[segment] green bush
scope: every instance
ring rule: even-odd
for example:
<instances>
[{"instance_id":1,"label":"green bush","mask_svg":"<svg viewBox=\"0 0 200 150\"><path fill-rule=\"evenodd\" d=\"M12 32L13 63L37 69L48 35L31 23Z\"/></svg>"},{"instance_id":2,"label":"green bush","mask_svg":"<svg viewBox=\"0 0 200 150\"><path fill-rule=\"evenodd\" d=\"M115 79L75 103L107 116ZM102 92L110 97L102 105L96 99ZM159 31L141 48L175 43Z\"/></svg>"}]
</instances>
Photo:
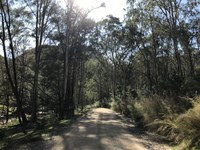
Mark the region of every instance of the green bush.
<instances>
[{"instance_id":1,"label":"green bush","mask_svg":"<svg viewBox=\"0 0 200 150\"><path fill-rule=\"evenodd\" d=\"M187 78L184 83L181 89L182 93L182 94L187 95L190 97L193 97L195 94L200 92L200 82L198 80L191 78Z\"/></svg>"},{"instance_id":2,"label":"green bush","mask_svg":"<svg viewBox=\"0 0 200 150\"><path fill-rule=\"evenodd\" d=\"M129 104L127 107L128 110L130 114L129 113L129 117L135 121L137 126L142 127L144 126L143 123L144 118L140 111L136 108L134 102L133 104Z\"/></svg>"},{"instance_id":3,"label":"green bush","mask_svg":"<svg viewBox=\"0 0 200 150\"><path fill-rule=\"evenodd\" d=\"M101 101L96 101L93 105L93 107L97 108L100 107L101 107L100 102Z\"/></svg>"},{"instance_id":4,"label":"green bush","mask_svg":"<svg viewBox=\"0 0 200 150\"><path fill-rule=\"evenodd\" d=\"M200 73L200 65L199 65L195 67L195 80L199 82L200 85L200 77L199 79Z\"/></svg>"},{"instance_id":5,"label":"green bush","mask_svg":"<svg viewBox=\"0 0 200 150\"><path fill-rule=\"evenodd\" d=\"M130 112L127 106L128 106L129 103L125 100L119 100L117 101L113 100L111 104L111 109L113 109L113 110L122 114L128 117L130 117Z\"/></svg>"},{"instance_id":6,"label":"green bush","mask_svg":"<svg viewBox=\"0 0 200 150\"><path fill-rule=\"evenodd\" d=\"M120 112L120 107L117 101L113 100L111 103L111 109L117 112Z\"/></svg>"}]
</instances>

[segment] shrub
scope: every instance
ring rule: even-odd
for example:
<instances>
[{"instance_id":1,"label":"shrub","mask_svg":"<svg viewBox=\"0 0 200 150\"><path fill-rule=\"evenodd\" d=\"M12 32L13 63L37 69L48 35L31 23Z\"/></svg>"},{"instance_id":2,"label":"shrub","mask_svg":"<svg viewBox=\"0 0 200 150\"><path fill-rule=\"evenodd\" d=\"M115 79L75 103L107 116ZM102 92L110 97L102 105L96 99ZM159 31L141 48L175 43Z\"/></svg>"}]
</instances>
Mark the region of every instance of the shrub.
<instances>
[{"instance_id":1,"label":"shrub","mask_svg":"<svg viewBox=\"0 0 200 150\"><path fill-rule=\"evenodd\" d=\"M127 106L128 106L130 102L129 102L126 100L119 100L117 101L113 100L111 104L111 109L113 109L113 110L122 114L128 117L130 117L130 113L131 113L128 108Z\"/></svg>"},{"instance_id":2,"label":"shrub","mask_svg":"<svg viewBox=\"0 0 200 150\"><path fill-rule=\"evenodd\" d=\"M172 111L168 100L164 99L161 97L157 95L152 95L154 96L147 97L137 101L134 105L135 108L139 113L143 115L144 120L144 124L148 124L154 121L154 120L163 118L166 114L170 114Z\"/></svg>"},{"instance_id":3,"label":"shrub","mask_svg":"<svg viewBox=\"0 0 200 150\"><path fill-rule=\"evenodd\" d=\"M117 101L113 100L111 103L111 109L117 112L120 112L120 107Z\"/></svg>"},{"instance_id":4,"label":"shrub","mask_svg":"<svg viewBox=\"0 0 200 150\"><path fill-rule=\"evenodd\" d=\"M100 107L101 107L100 101L96 101L93 105L93 107L97 108Z\"/></svg>"},{"instance_id":5,"label":"shrub","mask_svg":"<svg viewBox=\"0 0 200 150\"><path fill-rule=\"evenodd\" d=\"M182 141L183 137L182 131L180 131L178 126L177 119L178 114L177 113L181 111L178 109L180 105L179 104L180 99L176 98L164 98L157 95L152 95L154 96L144 98L134 103L135 110L136 116L139 116L139 123L144 126L148 130L152 132L155 132L168 138L170 140L175 142L173 143L179 143Z\"/></svg>"},{"instance_id":6,"label":"shrub","mask_svg":"<svg viewBox=\"0 0 200 150\"><path fill-rule=\"evenodd\" d=\"M144 118L142 114L141 113L138 108L135 107L136 103L131 103L133 104L129 104L127 107L128 111L130 112L129 117L135 121L137 126L142 127L144 126L143 122Z\"/></svg>"},{"instance_id":7,"label":"shrub","mask_svg":"<svg viewBox=\"0 0 200 150\"><path fill-rule=\"evenodd\" d=\"M137 125L142 127L152 122L157 119L163 119L165 116L173 113L172 105L174 105L174 103L172 103L169 99L165 99L157 95L151 95L153 96L146 97L139 99L132 101L134 100L127 100L121 101L123 100L113 101L112 104L112 109L125 115L126 116L131 118L135 120Z\"/></svg>"},{"instance_id":8,"label":"shrub","mask_svg":"<svg viewBox=\"0 0 200 150\"><path fill-rule=\"evenodd\" d=\"M184 138L188 141L189 147L189 148L196 147L200 149L200 117L200 97L196 97L198 98L195 98L194 107L190 109L185 113L181 115L178 117L179 127L184 134Z\"/></svg>"},{"instance_id":9,"label":"shrub","mask_svg":"<svg viewBox=\"0 0 200 150\"><path fill-rule=\"evenodd\" d=\"M127 99L123 101L118 99L115 101L113 100L111 105L113 110L122 113L131 118L135 120L137 126L142 127L146 127L146 129L150 131L155 132L166 137L172 141L176 144L187 143L183 145L189 145L184 149L200 149L200 96L195 98L177 97L170 97L172 98L166 97L164 98L160 96L156 95L151 96L133 100L127 100Z\"/></svg>"},{"instance_id":10,"label":"shrub","mask_svg":"<svg viewBox=\"0 0 200 150\"><path fill-rule=\"evenodd\" d=\"M153 122L148 124L147 126L149 131L151 131L155 132L160 135L165 136L168 140L172 141L176 144L179 144L183 139L183 134L181 130L180 130L177 122L176 117L174 114L173 116L166 118L163 120L156 120Z\"/></svg>"},{"instance_id":11,"label":"shrub","mask_svg":"<svg viewBox=\"0 0 200 150\"><path fill-rule=\"evenodd\" d=\"M184 83L181 89L182 93L182 94L186 95L185 94L189 96L189 97L193 97L195 94L200 92L200 82L197 80L193 78L187 78Z\"/></svg>"},{"instance_id":12,"label":"shrub","mask_svg":"<svg viewBox=\"0 0 200 150\"><path fill-rule=\"evenodd\" d=\"M110 107L110 102L108 100L104 99L100 101L100 106L104 108L110 108L111 106Z\"/></svg>"}]
</instances>

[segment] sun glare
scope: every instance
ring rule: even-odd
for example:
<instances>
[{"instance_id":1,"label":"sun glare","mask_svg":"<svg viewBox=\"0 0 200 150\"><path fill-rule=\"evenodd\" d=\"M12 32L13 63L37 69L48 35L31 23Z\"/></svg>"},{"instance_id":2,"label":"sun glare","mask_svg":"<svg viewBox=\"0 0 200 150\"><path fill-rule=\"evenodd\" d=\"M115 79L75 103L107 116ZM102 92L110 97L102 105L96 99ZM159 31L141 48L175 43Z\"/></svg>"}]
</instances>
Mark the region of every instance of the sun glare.
<instances>
[{"instance_id":1,"label":"sun glare","mask_svg":"<svg viewBox=\"0 0 200 150\"><path fill-rule=\"evenodd\" d=\"M103 20L101 19L107 16L105 13L106 11L106 5L105 0L75 0L75 4L79 6L81 8L87 10L93 10L88 14L88 18L89 17L95 20L96 21L98 21Z\"/></svg>"},{"instance_id":2,"label":"sun glare","mask_svg":"<svg viewBox=\"0 0 200 150\"><path fill-rule=\"evenodd\" d=\"M106 16L110 15L110 14L121 19L123 18L124 10L124 9L126 6L126 0L74 0L75 5L76 5L85 10L93 10L88 15L88 16L96 21L99 21L103 19L101 18L106 18ZM66 6L63 2L67 0L60 0L61 4L61 6ZM94 9L97 8L99 9Z\"/></svg>"},{"instance_id":3,"label":"sun glare","mask_svg":"<svg viewBox=\"0 0 200 150\"><path fill-rule=\"evenodd\" d=\"M74 0L75 5L76 5L83 9L88 9L98 6L96 5L101 5L99 4L103 1L101 0ZM60 0L61 6L64 6L66 4L66 0Z\"/></svg>"},{"instance_id":4,"label":"sun glare","mask_svg":"<svg viewBox=\"0 0 200 150\"><path fill-rule=\"evenodd\" d=\"M93 7L94 3L94 0L75 0L75 4L76 4L80 7L84 9L88 9L92 7Z\"/></svg>"}]
</instances>

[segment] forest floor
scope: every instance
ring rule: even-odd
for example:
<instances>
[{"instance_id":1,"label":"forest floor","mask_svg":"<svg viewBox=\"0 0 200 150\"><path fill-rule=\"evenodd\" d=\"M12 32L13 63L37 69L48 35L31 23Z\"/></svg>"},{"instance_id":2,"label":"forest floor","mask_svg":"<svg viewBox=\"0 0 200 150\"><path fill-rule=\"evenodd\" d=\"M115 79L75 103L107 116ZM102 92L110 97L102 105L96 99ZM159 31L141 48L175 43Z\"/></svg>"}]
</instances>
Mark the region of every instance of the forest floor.
<instances>
[{"instance_id":1,"label":"forest floor","mask_svg":"<svg viewBox=\"0 0 200 150\"><path fill-rule=\"evenodd\" d=\"M69 150L170 150L170 146L167 146L167 141L163 138L159 136L147 133L138 129L129 121L124 117L120 115L109 109L102 108L93 109L89 111L87 115L83 117L81 117L72 125L70 130L63 129L62 133L60 135L54 136L49 140L30 143L21 146L17 149L23 150L21 149L36 149L34 150L42 149L49 150L47 149L56 150L60 150L64 149Z\"/></svg>"}]
</instances>

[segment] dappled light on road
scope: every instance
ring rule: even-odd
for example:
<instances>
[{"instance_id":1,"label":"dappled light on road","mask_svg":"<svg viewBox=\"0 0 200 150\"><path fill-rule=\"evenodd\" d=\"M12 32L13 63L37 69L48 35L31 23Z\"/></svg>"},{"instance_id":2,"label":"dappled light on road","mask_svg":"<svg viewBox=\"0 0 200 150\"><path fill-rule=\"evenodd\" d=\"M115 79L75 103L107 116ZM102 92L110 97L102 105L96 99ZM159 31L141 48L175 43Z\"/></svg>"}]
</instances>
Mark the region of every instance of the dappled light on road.
<instances>
[{"instance_id":1,"label":"dappled light on road","mask_svg":"<svg viewBox=\"0 0 200 150\"><path fill-rule=\"evenodd\" d=\"M115 113L111 110L102 108L98 108L91 111L90 111L86 117L82 118L76 123L73 126L71 131L70 132L63 135L62 138L55 137L53 141L54 141L54 146L50 149L67 149L72 150L70 149L77 150L131 150L146 150L150 148L148 144L145 140L141 139L138 138L134 136L129 132L127 127L117 115L116 113Z\"/></svg>"},{"instance_id":2,"label":"dappled light on road","mask_svg":"<svg viewBox=\"0 0 200 150\"><path fill-rule=\"evenodd\" d=\"M170 150L170 148L165 145L166 143L159 137L153 136L155 135L150 135L142 131L135 127L133 122L129 122L126 118L120 115L109 109L101 108L90 110L86 116L80 118L72 125L71 130L63 129L63 133L56 136L53 136L51 140L47 141L36 142L28 145L29 144L19 147L19 149L34 150L42 149L49 150Z\"/></svg>"}]
</instances>

